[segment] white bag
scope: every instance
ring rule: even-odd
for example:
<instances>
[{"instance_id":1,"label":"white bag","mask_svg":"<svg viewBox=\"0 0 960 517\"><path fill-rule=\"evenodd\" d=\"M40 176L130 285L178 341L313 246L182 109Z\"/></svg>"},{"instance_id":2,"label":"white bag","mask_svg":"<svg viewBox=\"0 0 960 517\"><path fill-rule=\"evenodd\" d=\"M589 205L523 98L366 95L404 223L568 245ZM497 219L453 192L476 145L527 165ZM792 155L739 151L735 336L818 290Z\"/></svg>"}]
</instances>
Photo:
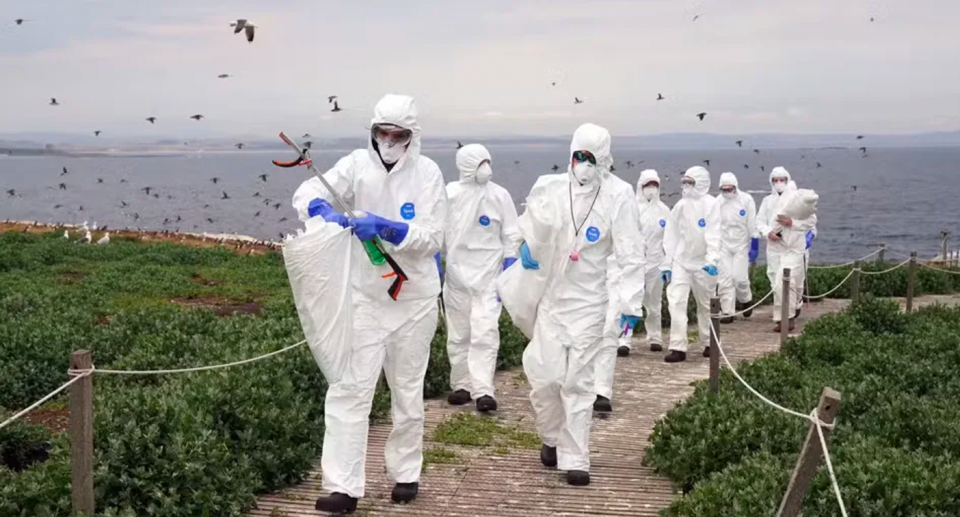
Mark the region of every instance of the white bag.
<instances>
[{"instance_id":1,"label":"white bag","mask_svg":"<svg viewBox=\"0 0 960 517\"><path fill-rule=\"evenodd\" d=\"M540 268L536 270L524 269L519 260L500 275L497 281L497 291L505 308L510 315L513 322L528 338L532 338L539 303L545 291L551 275L555 253L555 243L561 224L555 204L546 196L534 196L527 199L526 208L518 223L520 231L533 257L538 261Z\"/></svg>"},{"instance_id":2,"label":"white bag","mask_svg":"<svg viewBox=\"0 0 960 517\"><path fill-rule=\"evenodd\" d=\"M321 218L312 218L307 225L307 232L286 242L283 247L283 256L299 317L309 348L329 385L339 381L349 364L353 342L353 313L351 279L351 253L353 236L350 230L335 224L323 222Z\"/></svg>"},{"instance_id":3,"label":"white bag","mask_svg":"<svg viewBox=\"0 0 960 517\"><path fill-rule=\"evenodd\" d=\"M807 219L816 213L818 200L818 196L815 191L807 189L798 189L795 182L791 181L778 200L776 207L777 210L776 215L781 215L789 218L798 220Z\"/></svg>"}]
</instances>

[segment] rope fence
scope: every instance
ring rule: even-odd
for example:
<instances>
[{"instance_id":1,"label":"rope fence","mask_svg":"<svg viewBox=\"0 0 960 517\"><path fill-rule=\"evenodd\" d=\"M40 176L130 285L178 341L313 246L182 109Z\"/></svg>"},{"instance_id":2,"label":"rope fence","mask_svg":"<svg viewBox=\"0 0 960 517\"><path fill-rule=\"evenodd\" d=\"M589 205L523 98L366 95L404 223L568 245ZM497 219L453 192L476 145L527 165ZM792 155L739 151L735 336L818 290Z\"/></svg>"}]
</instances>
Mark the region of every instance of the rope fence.
<instances>
[{"instance_id":1,"label":"rope fence","mask_svg":"<svg viewBox=\"0 0 960 517\"><path fill-rule=\"evenodd\" d=\"M841 264L823 265L818 266L814 265L808 265L806 269L834 269L852 266L859 262L878 254L882 252L886 248L880 247L874 251L858 259Z\"/></svg>"}]
</instances>

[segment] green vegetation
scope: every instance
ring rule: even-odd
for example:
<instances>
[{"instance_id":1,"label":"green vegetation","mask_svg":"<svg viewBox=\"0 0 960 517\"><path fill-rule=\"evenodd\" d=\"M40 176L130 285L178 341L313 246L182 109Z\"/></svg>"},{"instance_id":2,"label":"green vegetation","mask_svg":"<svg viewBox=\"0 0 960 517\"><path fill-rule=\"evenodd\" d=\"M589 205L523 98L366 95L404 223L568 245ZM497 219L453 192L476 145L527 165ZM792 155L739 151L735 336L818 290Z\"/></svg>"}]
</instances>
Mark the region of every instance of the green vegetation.
<instances>
[{"instance_id":1,"label":"green vegetation","mask_svg":"<svg viewBox=\"0 0 960 517\"><path fill-rule=\"evenodd\" d=\"M447 417L434 431L432 440L449 445L508 448L522 448L535 449L540 447L541 442L538 436L534 433L522 430L516 425L506 425L500 422L496 418L477 414L473 412L461 412Z\"/></svg>"},{"instance_id":2,"label":"green vegetation","mask_svg":"<svg viewBox=\"0 0 960 517\"><path fill-rule=\"evenodd\" d=\"M774 401L802 412L815 408L823 387L830 386L842 392L843 400L830 451L850 516L960 515L960 375L960 308L928 307L910 315L900 313L896 303L868 297L842 313L824 316L807 325L802 336L790 340L783 350L737 368L749 383ZM722 374L719 394L710 394L706 382L697 383L695 394L672 410L656 425L645 461L670 478L686 493L664 515L686 517L771 515L776 511L808 428L807 422L774 410L746 391L728 372ZM810 517L838 515L826 472L821 468L805 501L803 515Z\"/></svg>"},{"instance_id":3,"label":"green vegetation","mask_svg":"<svg viewBox=\"0 0 960 517\"><path fill-rule=\"evenodd\" d=\"M458 464L462 463L462 458L454 451L441 447L427 448L423 452L423 463L424 467L433 464Z\"/></svg>"},{"instance_id":4,"label":"green vegetation","mask_svg":"<svg viewBox=\"0 0 960 517\"><path fill-rule=\"evenodd\" d=\"M167 244L147 244L116 238L107 246L83 246L52 235L0 234L0 416L29 404L66 381L69 354L76 349L90 349L97 367L117 369L154 369L188 367L234 361L277 350L303 338L280 255L242 257L223 249L203 249ZM98 513L103 515L148 516L238 515L252 504L255 493L274 490L302 480L320 452L323 435L323 402L326 385L309 351L304 347L254 364L210 372L157 376L97 376L95 382L95 482ZM39 449L50 457L18 472L0 464L0 516L67 516L70 509L69 445L64 435L53 436L41 426L19 423L0 431L0 452L13 463ZM432 397L448 390L449 371L443 329L434 338L425 392ZM526 342L504 317L500 367L516 366ZM389 409L389 395L383 382L374 403L374 418ZM236 309L241 312L229 317L220 316Z\"/></svg>"}]
</instances>

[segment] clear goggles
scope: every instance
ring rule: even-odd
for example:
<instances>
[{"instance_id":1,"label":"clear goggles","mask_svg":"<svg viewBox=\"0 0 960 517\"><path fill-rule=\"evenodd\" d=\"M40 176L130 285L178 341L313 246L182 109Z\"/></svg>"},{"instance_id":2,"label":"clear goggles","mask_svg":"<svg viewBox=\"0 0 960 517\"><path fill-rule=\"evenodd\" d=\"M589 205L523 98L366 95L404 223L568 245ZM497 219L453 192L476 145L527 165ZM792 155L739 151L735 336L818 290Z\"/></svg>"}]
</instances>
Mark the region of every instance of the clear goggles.
<instances>
[{"instance_id":1,"label":"clear goggles","mask_svg":"<svg viewBox=\"0 0 960 517\"><path fill-rule=\"evenodd\" d=\"M392 124L376 124L371 129L371 137L380 145L385 145L391 147L408 145L412 138L412 131Z\"/></svg>"}]
</instances>

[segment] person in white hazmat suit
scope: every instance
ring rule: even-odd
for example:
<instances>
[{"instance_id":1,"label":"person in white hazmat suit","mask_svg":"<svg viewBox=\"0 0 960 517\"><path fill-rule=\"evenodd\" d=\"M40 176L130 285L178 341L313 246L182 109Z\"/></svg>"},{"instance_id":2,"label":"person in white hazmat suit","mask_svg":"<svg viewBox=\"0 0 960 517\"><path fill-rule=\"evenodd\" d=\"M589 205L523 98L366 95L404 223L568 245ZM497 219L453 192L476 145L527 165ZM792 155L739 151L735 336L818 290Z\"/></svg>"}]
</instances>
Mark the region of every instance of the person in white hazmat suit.
<instances>
[{"instance_id":1,"label":"person in white hazmat suit","mask_svg":"<svg viewBox=\"0 0 960 517\"><path fill-rule=\"evenodd\" d=\"M518 217L513 199L505 189L491 181L493 172L490 153L483 145L469 144L460 149L455 157L461 180L447 184L448 212L445 233L445 248L446 269L443 293L447 322L447 347L451 370L450 380L453 391L447 399L451 405L463 405L475 399L478 412L497 410L493 384L500 339L498 325L502 307L496 292L496 280L501 272L515 262L522 237L517 225Z\"/></svg>"},{"instance_id":2,"label":"person in white hazmat suit","mask_svg":"<svg viewBox=\"0 0 960 517\"><path fill-rule=\"evenodd\" d=\"M437 327L437 298L441 289L434 256L441 249L447 204L442 174L435 162L420 154L421 140L415 101L409 96L387 95L375 105L367 149L358 149L340 160L323 176L344 199L356 219L349 221L331 205L332 197L316 177L304 182L294 194L293 203L303 221L315 216L352 228L358 238L353 254L352 275L355 337L347 369L339 381L330 384L325 401L325 431L322 460L322 487L331 493L316 500L316 509L332 513L349 513L355 511L358 499L364 495L368 423L376 385L382 369L391 391L392 430L385 447L386 474L396 483L391 496L394 502L408 502L416 497L422 464L422 443L424 424L423 386L430 353L430 344ZM390 272L389 267L372 265L359 242L377 237L409 277L395 301L388 295L383 275Z\"/></svg>"},{"instance_id":3,"label":"person in white hazmat suit","mask_svg":"<svg viewBox=\"0 0 960 517\"><path fill-rule=\"evenodd\" d=\"M641 234L644 241L645 257L645 288L643 305L645 312L644 322L648 345L651 351L658 352L662 351L662 321L661 317L665 264L664 234L668 226L672 225L670 208L660 198L660 179L656 170L649 169L642 171L638 180L636 197L639 208L639 217ZM631 350L631 342L628 337L621 340L618 350L618 356L628 356Z\"/></svg>"},{"instance_id":4,"label":"person in white hazmat suit","mask_svg":"<svg viewBox=\"0 0 960 517\"><path fill-rule=\"evenodd\" d=\"M774 332L781 332L781 309L784 296L782 290L783 268L791 268L791 293L787 293L787 300L790 305L789 313L795 316L788 321L788 330L795 330L795 319L800 307L800 300L805 278L804 260L808 241L812 242L813 234L810 230L815 229L817 222L816 214L801 220L793 220L778 213L778 206L781 196L793 182L789 173L784 167L775 167L770 174L771 194L765 197L758 212L757 221L758 230L764 237L766 241L767 274L774 292L773 320L775 323Z\"/></svg>"},{"instance_id":5,"label":"person in white hazmat suit","mask_svg":"<svg viewBox=\"0 0 960 517\"><path fill-rule=\"evenodd\" d=\"M621 310L621 303L619 294L621 273L615 253L608 258L607 278L608 302L607 317L602 344L595 363L596 385L597 396L593 408L595 412L608 413L612 412L612 399L618 343L623 339L628 339L633 329L624 327L620 322ZM618 195L623 194L632 199L634 195L632 186L607 169L601 173ZM638 211L633 217L639 221Z\"/></svg>"},{"instance_id":6,"label":"person in white hazmat suit","mask_svg":"<svg viewBox=\"0 0 960 517\"><path fill-rule=\"evenodd\" d=\"M524 371L532 388L530 398L535 410L537 430L542 440L541 463L565 471L567 482L572 485L586 485L590 482L589 439L595 390L595 360L603 339L608 305L607 279L608 259L614 253L622 275L620 283L621 323L626 326L639 325L643 295L643 255L634 202L627 192L614 186L610 177L603 174L612 164L609 131L592 124L586 124L577 129L571 143L571 157L567 174L542 176L534 187L552 198L560 209L561 227L555 239L557 254L546 290L539 303L532 339L523 356ZM521 260L523 268L538 269L539 264L525 243L521 247Z\"/></svg>"},{"instance_id":7,"label":"person in white hazmat suit","mask_svg":"<svg viewBox=\"0 0 960 517\"><path fill-rule=\"evenodd\" d=\"M731 172L723 172L720 177L719 184L721 192L716 198L720 206L721 218L721 249L719 271L719 295L721 302L721 323L731 323L735 320L733 314L742 308L752 306L752 294L749 276L749 264L756 261L759 250L759 234L756 228L756 203L751 195L739 189L737 177ZM742 314L746 319L752 315L752 309Z\"/></svg>"},{"instance_id":8,"label":"person in white hazmat suit","mask_svg":"<svg viewBox=\"0 0 960 517\"><path fill-rule=\"evenodd\" d=\"M672 225L667 225L664 236L664 245L666 256L664 260L664 279L667 283L667 298L671 318L669 354L664 359L669 363L685 361L688 344L687 331L688 320L687 313L688 298L691 290L697 304L699 341L709 343L710 321L710 299L716 289L720 255L721 223L720 208L715 198L709 195L710 174L704 167L696 166L687 170L681 179L682 198L674 207L671 213ZM704 349L704 356L709 356L709 344Z\"/></svg>"}]
</instances>

